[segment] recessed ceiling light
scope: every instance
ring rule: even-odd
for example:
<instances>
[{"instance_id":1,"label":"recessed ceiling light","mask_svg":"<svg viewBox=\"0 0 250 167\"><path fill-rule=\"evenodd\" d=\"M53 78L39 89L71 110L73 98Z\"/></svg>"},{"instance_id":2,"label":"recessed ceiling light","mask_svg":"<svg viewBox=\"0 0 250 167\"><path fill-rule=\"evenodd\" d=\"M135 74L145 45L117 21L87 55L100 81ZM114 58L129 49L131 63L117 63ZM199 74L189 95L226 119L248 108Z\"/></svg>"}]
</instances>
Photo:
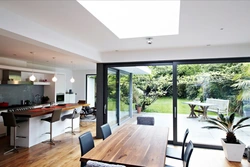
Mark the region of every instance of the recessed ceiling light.
<instances>
[{"instance_id":1,"label":"recessed ceiling light","mask_svg":"<svg viewBox=\"0 0 250 167\"><path fill-rule=\"evenodd\" d=\"M224 28L220 28L220 30L224 30Z\"/></svg>"},{"instance_id":2,"label":"recessed ceiling light","mask_svg":"<svg viewBox=\"0 0 250 167\"><path fill-rule=\"evenodd\" d=\"M164 1L86 1L76 0L92 14L109 29L120 39L125 38L131 38L151 36L176 35L179 33L179 27L180 5L180 0Z\"/></svg>"}]
</instances>

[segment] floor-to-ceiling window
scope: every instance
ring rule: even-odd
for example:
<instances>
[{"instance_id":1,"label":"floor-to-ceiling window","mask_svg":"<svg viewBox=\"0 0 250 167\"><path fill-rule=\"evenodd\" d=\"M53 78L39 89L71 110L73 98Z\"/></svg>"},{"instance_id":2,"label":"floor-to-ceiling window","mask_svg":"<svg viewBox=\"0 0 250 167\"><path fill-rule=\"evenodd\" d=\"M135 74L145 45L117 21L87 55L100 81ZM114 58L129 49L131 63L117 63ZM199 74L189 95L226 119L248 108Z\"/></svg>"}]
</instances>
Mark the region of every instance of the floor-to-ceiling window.
<instances>
[{"instance_id":1,"label":"floor-to-ceiling window","mask_svg":"<svg viewBox=\"0 0 250 167\"><path fill-rule=\"evenodd\" d=\"M225 138L226 136L225 132L220 130L208 130L201 127L211 125L207 123L203 112L204 106L199 105L200 102L207 103L207 116L209 117L218 118L218 112L228 115L234 111L236 114L236 121L243 117L246 111L244 106L248 106L250 97L248 79L250 76L250 63L213 63L191 64L179 64L177 67L177 76L178 84L177 82L178 96L178 121L177 125L178 129L178 142L182 141L185 130L189 127L190 137L194 143L205 145L210 145L221 146L221 138ZM235 132L238 137L248 145L250 144L249 136L250 128L244 128ZM190 115L191 107L194 107L194 115ZM192 102L192 105L187 103Z\"/></svg>"},{"instance_id":2,"label":"floor-to-ceiling window","mask_svg":"<svg viewBox=\"0 0 250 167\"><path fill-rule=\"evenodd\" d=\"M155 74L150 75L148 81L145 77L141 77L138 86L141 90L142 94L140 103L147 106L143 109L150 111L148 115L156 115L159 119L156 123L156 127L162 123L170 128L169 136L169 140L173 140L174 143L180 143L183 139L184 132L188 127L190 131L189 138L196 144L202 147L216 147L220 146L220 138L225 136L224 131L203 129L202 127L207 125L202 113L196 112L197 117L190 118L191 109L187 102L197 101L206 102L207 98L226 100L229 100L229 105L228 112L236 112L236 120L249 114L248 109L250 105L249 95L248 78L250 78L249 67L248 59L223 59L219 60L200 60L172 62L150 63L152 64L140 63L133 65L136 66L150 66L158 70L156 70ZM250 144L248 140L249 136L249 128L244 128L236 131L236 136L248 145ZM153 102L149 104L148 97L144 96L147 95L152 96L152 93L155 93L158 92L159 96L155 98ZM217 114L215 111L208 111L208 116L216 118ZM122 84L120 79L124 76L119 75L119 82L116 81L115 85L121 87ZM197 105L193 110L201 110L201 108ZM137 83L134 79L134 73L133 76L133 85ZM133 93L136 93L136 89L133 87ZM159 113L164 110L169 113ZM116 96L116 100L122 100L117 97ZM122 66L126 66L125 62ZM114 67L114 63L110 66ZM117 80L117 72L115 76ZM168 79L164 78L168 75ZM160 92L159 90L165 90ZM117 119L117 114L115 118Z\"/></svg>"}]
</instances>

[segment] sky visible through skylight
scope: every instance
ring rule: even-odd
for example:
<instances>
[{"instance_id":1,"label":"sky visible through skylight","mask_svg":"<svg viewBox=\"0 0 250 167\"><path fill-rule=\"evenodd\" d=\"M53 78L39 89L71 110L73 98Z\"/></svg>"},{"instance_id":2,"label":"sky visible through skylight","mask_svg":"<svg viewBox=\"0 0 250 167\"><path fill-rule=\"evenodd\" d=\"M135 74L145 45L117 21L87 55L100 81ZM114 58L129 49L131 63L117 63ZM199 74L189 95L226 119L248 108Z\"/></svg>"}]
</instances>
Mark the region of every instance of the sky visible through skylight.
<instances>
[{"instance_id":1,"label":"sky visible through skylight","mask_svg":"<svg viewBox=\"0 0 250 167\"><path fill-rule=\"evenodd\" d=\"M156 1L85 1L77 0L80 4L92 14L120 39L127 38L150 37L156 36L173 35L177 35L179 32L180 0L176 0Z\"/></svg>"}]
</instances>

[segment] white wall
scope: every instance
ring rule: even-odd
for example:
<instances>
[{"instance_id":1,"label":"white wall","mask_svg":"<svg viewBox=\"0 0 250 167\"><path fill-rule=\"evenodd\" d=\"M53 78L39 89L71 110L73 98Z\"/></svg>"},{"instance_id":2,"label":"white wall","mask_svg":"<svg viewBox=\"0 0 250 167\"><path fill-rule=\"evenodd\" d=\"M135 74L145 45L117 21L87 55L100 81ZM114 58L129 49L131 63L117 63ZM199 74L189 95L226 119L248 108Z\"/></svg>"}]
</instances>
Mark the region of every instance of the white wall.
<instances>
[{"instance_id":1,"label":"white wall","mask_svg":"<svg viewBox=\"0 0 250 167\"><path fill-rule=\"evenodd\" d=\"M142 62L142 60L146 57L147 61L155 61L174 60L207 59L230 58L245 57L249 57L250 55L250 44L240 44L238 45L228 45L214 46L194 47L180 48L160 49L150 50L128 51L110 52L102 53L102 62L134 62L138 61ZM121 59L122 56L122 61Z\"/></svg>"},{"instance_id":2,"label":"white wall","mask_svg":"<svg viewBox=\"0 0 250 167\"><path fill-rule=\"evenodd\" d=\"M96 74L96 71L94 70L88 70L82 71L84 70L80 70L76 71L73 71L74 79L75 77L75 82L73 84L73 91L77 93L76 98L76 102L78 102L78 100L86 100L86 74Z\"/></svg>"}]
</instances>

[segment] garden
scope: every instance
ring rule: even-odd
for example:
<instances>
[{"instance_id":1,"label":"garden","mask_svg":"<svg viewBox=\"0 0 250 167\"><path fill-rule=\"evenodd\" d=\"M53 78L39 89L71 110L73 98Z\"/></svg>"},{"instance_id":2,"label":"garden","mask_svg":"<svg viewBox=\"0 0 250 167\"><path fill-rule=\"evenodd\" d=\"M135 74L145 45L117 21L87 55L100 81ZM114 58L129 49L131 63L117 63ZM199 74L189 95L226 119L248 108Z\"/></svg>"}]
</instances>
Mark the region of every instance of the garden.
<instances>
[{"instance_id":1,"label":"garden","mask_svg":"<svg viewBox=\"0 0 250 167\"><path fill-rule=\"evenodd\" d=\"M181 64L177 66L177 98L178 114L188 114L190 111L190 107L182 102L195 100L204 101L208 98L222 99L226 99L230 100L229 112L235 112L239 115L247 115L250 110L250 63L219 63L215 64ZM142 111L147 112L172 113L173 85L173 67L169 65L164 66L148 66L151 70L151 74L137 75L133 75L133 104L142 107ZM129 83L128 78L125 74L120 77L120 110L124 111L128 110L129 104ZM115 77L112 75L109 76L108 93L109 101L108 110L114 110L115 108L116 94Z\"/></svg>"}]
</instances>

